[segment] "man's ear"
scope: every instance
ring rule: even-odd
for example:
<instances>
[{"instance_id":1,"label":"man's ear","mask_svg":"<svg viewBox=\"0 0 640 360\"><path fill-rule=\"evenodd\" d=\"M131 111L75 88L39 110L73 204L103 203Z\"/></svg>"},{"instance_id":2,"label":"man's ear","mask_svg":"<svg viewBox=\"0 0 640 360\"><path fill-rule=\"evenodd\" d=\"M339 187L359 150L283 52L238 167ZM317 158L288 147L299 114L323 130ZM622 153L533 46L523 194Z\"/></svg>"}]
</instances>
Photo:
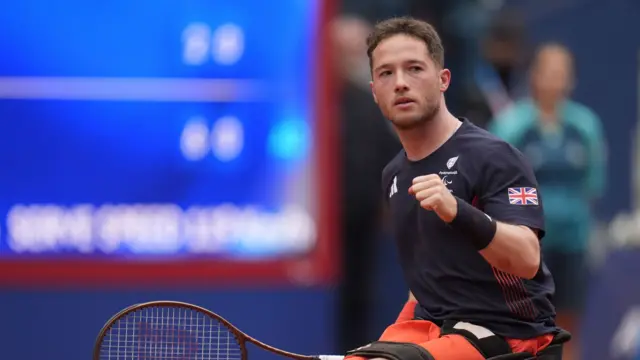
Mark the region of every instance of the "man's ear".
<instances>
[{"instance_id":1,"label":"man's ear","mask_svg":"<svg viewBox=\"0 0 640 360\"><path fill-rule=\"evenodd\" d=\"M440 70L440 76L439 74L440 82L440 88L441 92L445 92L448 88L450 84L451 78L451 72L450 70L445 68L445 69Z\"/></svg>"}]
</instances>

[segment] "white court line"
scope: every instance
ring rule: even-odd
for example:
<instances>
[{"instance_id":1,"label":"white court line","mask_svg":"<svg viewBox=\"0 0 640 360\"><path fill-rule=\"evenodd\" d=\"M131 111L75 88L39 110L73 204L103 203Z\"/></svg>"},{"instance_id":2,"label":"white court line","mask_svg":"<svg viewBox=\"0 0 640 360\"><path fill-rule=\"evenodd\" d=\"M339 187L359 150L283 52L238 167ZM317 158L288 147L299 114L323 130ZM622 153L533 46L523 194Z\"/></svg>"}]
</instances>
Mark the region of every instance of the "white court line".
<instances>
[{"instance_id":1,"label":"white court line","mask_svg":"<svg viewBox=\"0 0 640 360\"><path fill-rule=\"evenodd\" d=\"M179 78L117 78L95 77L0 77L0 99L92 100L97 101L146 101L169 102L222 102L257 101L264 100L269 92L266 83L255 80L233 79L201 79Z\"/></svg>"}]
</instances>

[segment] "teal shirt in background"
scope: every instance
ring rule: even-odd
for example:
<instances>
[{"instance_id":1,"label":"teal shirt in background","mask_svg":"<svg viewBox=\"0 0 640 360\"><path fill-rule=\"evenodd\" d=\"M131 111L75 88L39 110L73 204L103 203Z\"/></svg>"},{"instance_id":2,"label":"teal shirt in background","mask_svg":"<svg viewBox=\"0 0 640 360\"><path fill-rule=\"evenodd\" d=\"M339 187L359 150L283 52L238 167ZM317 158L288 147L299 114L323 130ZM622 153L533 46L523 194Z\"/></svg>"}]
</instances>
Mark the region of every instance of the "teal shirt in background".
<instances>
[{"instance_id":1,"label":"teal shirt in background","mask_svg":"<svg viewBox=\"0 0 640 360\"><path fill-rule=\"evenodd\" d=\"M605 180L605 151L603 131L601 122L597 115L584 106L572 101L565 101L560 108L560 124L553 130L546 130L541 127L537 108L531 99L526 99L518 102L498 115L490 125L488 130L519 149L529 160L539 183L539 192L544 205L545 215L546 235L542 243L544 251L577 252L586 250L592 225L592 213L594 202L603 192Z\"/></svg>"}]
</instances>

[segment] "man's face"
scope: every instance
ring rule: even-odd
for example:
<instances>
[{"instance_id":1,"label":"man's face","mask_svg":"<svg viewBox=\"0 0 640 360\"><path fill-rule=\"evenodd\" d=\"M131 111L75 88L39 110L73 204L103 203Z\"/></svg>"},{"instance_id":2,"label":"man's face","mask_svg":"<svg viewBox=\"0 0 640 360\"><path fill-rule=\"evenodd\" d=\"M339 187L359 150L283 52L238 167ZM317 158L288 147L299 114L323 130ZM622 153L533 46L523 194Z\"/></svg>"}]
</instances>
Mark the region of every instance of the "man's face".
<instances>
[{"instance_id":1,"label":"man's face","mask_svg":"<svg viewBox=\"0 0 640 360\"><path fill-rule=\"evenodd\" d=\"M450 72L437 66L431 58L425 43L418 39L407 35L399 34L383 40L372 53L372 79L371 86L374 98L384 115L388 119L399 129L410 129L431 120L439 110L442 94L447 89L450 79Z\"/></svg>"},{"instance_id":2,"label":"man's face","mask_svg":"<svg viewBox=\"0 0 640 360\"><path fill-rule=\"evenodd\" d=\"M549 48L541 52L536 60L532 73L532 83L533 91L539 100L549 103L554 103L563 99L567 94L570 89L572 66L568 54L561 50L553 48Z\"/></svg>"}]
</instances>

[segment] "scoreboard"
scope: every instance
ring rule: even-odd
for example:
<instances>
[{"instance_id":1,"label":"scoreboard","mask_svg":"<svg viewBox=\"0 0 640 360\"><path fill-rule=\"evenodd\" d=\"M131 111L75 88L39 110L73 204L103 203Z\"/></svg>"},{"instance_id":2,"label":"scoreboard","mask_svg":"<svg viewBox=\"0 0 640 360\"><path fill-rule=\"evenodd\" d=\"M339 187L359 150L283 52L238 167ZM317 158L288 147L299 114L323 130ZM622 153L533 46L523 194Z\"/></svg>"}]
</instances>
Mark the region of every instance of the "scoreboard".
<instances>
[{"instance_id":1,"label":"scoreboard","mask_svg":"<svg viewBox=\"0 0 640 360\"><path fill-rule=\"evenodd\" d=\"M0 62L0 183L0 283L13 284L43 283L99 284L149 281L159 283L278 281L313 283L328 281L335 275L334 160L335 148L327 79L326 42L322 30L328 11L318 0L248 0L224 1L118 0L106 2L29 0L8 2L0 13L0 46L4 49Z\"/></svg>"}]
</instances>

